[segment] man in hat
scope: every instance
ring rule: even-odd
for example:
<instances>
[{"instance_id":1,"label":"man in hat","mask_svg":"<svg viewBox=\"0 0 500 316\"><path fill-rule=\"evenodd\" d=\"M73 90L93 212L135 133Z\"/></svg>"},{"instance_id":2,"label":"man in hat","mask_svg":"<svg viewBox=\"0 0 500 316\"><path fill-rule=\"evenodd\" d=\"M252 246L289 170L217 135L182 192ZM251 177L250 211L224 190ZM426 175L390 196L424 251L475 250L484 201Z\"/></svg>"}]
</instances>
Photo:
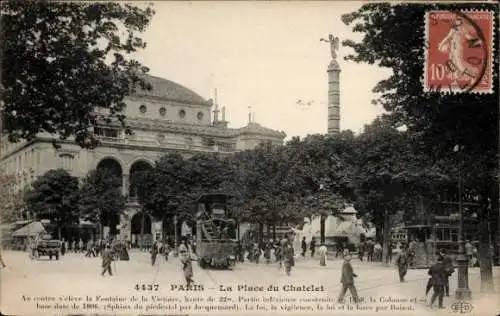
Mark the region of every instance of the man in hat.
<instances>
[{"instance_id":1,"label":"man in hat","mask_svg":"<svg viewBox=\"0 0 500 316\"><path fill-rule=\"evenodd\" d=\"M444 294L445 296L449 296L449 277L454 273L454 269L453 262L451 258L447 253L445 249L441 249L439 256L443 258L443 264L445 269L446 275L445 274Z\"/></svg>"},{"instance_id":2,"label":"man in hat","mask_svg":"<svg viewBox=\"0 0 500 316\"><path fill-rule=\"evenodd\" d=\"M103 269L101 275L103 275L104 276L107 271L111 277L112 275L111 264L113 260L113 254L111 250L109 245L106 245L105 248L102 253L102 267Z\"/></svg>"},{"instance_id":3,"label":"man in hat","mask_svg":"<svg viewBox=\"0 0 500 316\"><path fill-rule=\"evenodd\" d=\"M445 270L445 267L443 263L443 257L439 256L437 260L439 261L429 269L428 273L431 277L431 282L434 292L431 299L430 306L431 308L434 303L437 297L438 299L438 308L444 308L443 305L444 288L447 274Z\"/></svg>"},{"instance_id":4,"label":"man in hat","mask_svg":"<svg viewBox=\"0 0 500 316\"><path fill-rule=\"evenodd\" d=\"M184 239L179 247L179 255L182 266L182 267L187 284L188 287L192 284L194 283L193 278L193 273L191 257L186 244L188 240Z\"/></svg>"},{"instance_id":5,"label":"man in hat","mask_svg":"<svg viewBox=\"0 0 500 316\"><path fill-rule=\"evenodd\" d=\"M351 256L348 252L344 257L344 262L342 267L341 278L342 288L338 298L338 303L342 303L344 299L347 289L349 289L355 303L359 302L359 297L358 297L356 288L354 284L354 278L358 276L354 272L351 263Z\"/></svg>"}]
</instances>

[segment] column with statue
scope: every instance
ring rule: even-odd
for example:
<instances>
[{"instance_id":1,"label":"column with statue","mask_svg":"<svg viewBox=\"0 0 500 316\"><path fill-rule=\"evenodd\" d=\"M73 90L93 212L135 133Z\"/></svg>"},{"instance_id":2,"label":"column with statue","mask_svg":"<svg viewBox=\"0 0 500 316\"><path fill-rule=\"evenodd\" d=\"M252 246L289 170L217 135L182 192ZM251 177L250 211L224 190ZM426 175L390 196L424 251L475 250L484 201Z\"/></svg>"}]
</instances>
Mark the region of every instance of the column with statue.
<instances>
[{"instance_id":1,"label":"column with statue","mask_svg":"<svg viewBox=\"0 0 500 316\"><path fill-rule=\"evenodd\" d=\"M340 129L340 90L339 79L341 70L339 64L337 60L337 52L339 49L339 38L329 34L328 40L322 38L320 41L326 42L330 44L331 58L332 58L329 64L327 69L328 77L328 134L332 134L339 133Z\"/></svg>"}]
</instances>

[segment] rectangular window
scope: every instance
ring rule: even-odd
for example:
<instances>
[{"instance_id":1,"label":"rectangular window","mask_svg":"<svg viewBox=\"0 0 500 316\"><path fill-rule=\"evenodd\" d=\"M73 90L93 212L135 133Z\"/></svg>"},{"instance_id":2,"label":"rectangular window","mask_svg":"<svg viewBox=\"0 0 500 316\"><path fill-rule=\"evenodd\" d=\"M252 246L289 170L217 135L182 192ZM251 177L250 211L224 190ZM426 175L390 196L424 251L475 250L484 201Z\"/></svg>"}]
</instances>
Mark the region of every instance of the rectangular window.
<instances>
[{"instance_id":1,"label":"rectangular window","mask_svg":"<svg viewBox=\"0 0 500 316\"><path fill-rule=\"evenodd\" d=\"M108 137L113 138L118 138L119 134L119 133L118 129L109 128L105 128L97 127L98 128L94 128L94 131L95 135L100 136Z\"/></svg>"}]
</instances>

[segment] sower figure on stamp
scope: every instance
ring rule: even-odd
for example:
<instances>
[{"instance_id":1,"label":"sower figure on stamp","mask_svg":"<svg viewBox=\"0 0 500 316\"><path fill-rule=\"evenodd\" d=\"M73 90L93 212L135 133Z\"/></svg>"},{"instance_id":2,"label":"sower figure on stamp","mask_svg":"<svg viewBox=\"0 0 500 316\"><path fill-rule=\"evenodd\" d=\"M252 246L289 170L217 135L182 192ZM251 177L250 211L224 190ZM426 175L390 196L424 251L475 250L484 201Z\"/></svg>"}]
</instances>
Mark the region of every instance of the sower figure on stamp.
<instances>
[{"instance_id":1,"label":"sower figure on stamp","mask_svg":"<svg viewBox=\"0 0 500 316\"><path fill-rule=\"evenodd\" d=\"M111 264L113 260L113 254L111 250L109 245L106 245L105 248L102 253L102 267L103 269L101 275L103 275L104 276L107 271L111 277L112 275Z\"/></svg>"},{"instance_id":2,"label":"sower figure on stamp","mask_svg":"<svg viewBox=\"0 0 500 316\"><path fill-rule=\"evenodd\" d=\"M400 282L404 282L404 278L407 273L408 265L408 259L407 252L405 248L403 248L398 256L397 261L396 259L396 264L398 268L399 278L400 278Z\"/></svg>"},{"instance_id":3,"label":"sower figure on stamp","mask_svg":"<svg viewBox=\"0 0 500 316\"><path fill-rule=\"evenodd\" d=\"M338 298L338 303L342 303L344 299L347 289L349 289L355 303L359 303L359 297L358 297L356 288L354 284L354 277L357 277L357 274L354 273L352 266L350 262L351 260L351 255L347 253L344 257L344 262L342 267L341 278L342 288Z\"/></svg>"},{"instance_id":4,"label":"sower figure on stamp","mask_svg":"<svg viewBox=\"0 0 500 316\"><path fill-rule=\"evenodd\" d=\"M431 299L430 306L431 308L434 303L437 297L438 299L438 308L444 308L443 305L444 288L446 276L447 274L445 268L443 264L443 257L438 257L438 262L431 267L428 272L431 277L431 282L434 292Z\"/></svg>"}]
</instances>

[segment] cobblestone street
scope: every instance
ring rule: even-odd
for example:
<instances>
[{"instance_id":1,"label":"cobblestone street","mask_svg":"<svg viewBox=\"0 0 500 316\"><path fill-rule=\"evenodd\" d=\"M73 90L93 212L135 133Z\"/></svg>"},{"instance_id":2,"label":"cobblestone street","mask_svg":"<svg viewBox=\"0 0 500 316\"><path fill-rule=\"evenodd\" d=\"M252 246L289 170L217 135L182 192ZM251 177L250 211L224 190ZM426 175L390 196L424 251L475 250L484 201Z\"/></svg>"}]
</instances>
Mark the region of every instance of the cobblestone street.
<instances>
[{"instance_id":1,"label":"cobblestone street","mask_svg":"<svg viewBox=\"0 0 500 316\"><path fill-rule=\"evenodd\" d=\"M362 315L380 311L384 314L401 315L412 313L436 315L437 309L430 309L424 293L427 280L426 270L409 270L406 282L400 284L395 267L384 267L379 263L370 263L353 260L354 271L359 275L356 282L359 296L364 300L359 304L349 304L349 293L344 304L337 304L336 299L340 290L339 283L341 260L331 260L326 267L320 267L317 260L298 258L290 277L274 263L270 264L241 263L231 270L203 270L193 261L195 291L185 291L182 270L177 257L166 261L160 257L155 266L151 266L149 254L144 252L131 252L131 261L118 261L113 263L114 276L100 276L100 258L86 258L81 254L69 254L56 261L43 260L31 261L26 252L4 252L4 259L9 267L1 271L1 291L2 313L7 314L33 314L43 309L42 305L54 298L53 304L60 301L61 313L65 313L76 302L81 313L130 314L134 304L129 299L134 296L140 300L148 300L141 303L146 314L206 314L235 313L228 308L235 304L245 315L264 314L271 311L278 313L285 312L298 315L308 311L327 314L331 312ZM473 294L473 311L468 315L491 315L500 311L496 297L481 295L479 291L479 270L475 268L469 271L470 286ZM453 315L451 307L457 277L451 277L450 282L452 297L445 297L446 310L442 310L443 315ZM83 305L86 296L92 297L93 307ZM210 310L208 306L227 306L227 310ZM498 290L500 273L496 268L494 274ZM169 309L164 305L170 301L178 305ZM127 298L127 302L120 302L119 297ZM271 309L272 304L277 310Z\"/></svg>"}]
</instances>

